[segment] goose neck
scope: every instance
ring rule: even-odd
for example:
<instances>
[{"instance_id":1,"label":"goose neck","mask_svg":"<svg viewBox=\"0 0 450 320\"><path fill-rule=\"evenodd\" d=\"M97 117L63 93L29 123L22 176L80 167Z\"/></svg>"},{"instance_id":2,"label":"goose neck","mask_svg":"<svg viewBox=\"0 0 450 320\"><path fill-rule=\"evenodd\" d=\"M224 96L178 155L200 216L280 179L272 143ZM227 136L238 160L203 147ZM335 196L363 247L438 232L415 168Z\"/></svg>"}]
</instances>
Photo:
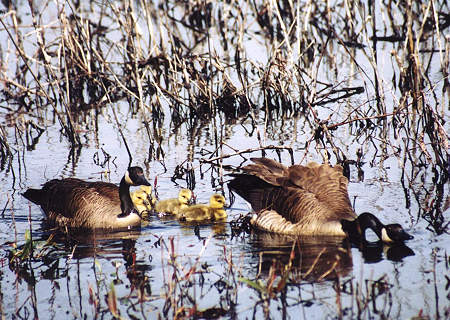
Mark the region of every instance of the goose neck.
<instances>
[{"instance_id":1,"label":"goose neck","mask_svg":"<svg viewBox=\"0 0 450 320\"><path fill-rule=\"evenodd\" d=\"M382 240L382 230L384 229L384 225L373 215L369 213L363 213L354 220L352 221L346 220L341 220L342 229L347 233L350 238L355 239L365 239L365 233L367 229L373 230L379 239Z\"/></svg>"},{"instance_id":2,"label":"goose neck","mask_svg":"<svg viewBox=\"0 0 450 320\"><path fill-rule=\"evenodd\" d=\"M382 231L384 227L384 226L378 218L372 214L368 213L363 213L357 218L362 234L363 238L367 229L370 229L375 232L375 233L381 241L382 239Z\"/></svg>"},{"instance_id":3,"label":"goose neck","mask_svg":"<svg viewBox=\"0 0 450 320\"><path fill-rule=\"evenodd\" d=\"M126 181L125 177L124 176L121 180L119 187L119 193L120 203L123 216L124 215L128 215L134 208L134 207L130 194L130 186Z\"/></svg>"}]
</instances>

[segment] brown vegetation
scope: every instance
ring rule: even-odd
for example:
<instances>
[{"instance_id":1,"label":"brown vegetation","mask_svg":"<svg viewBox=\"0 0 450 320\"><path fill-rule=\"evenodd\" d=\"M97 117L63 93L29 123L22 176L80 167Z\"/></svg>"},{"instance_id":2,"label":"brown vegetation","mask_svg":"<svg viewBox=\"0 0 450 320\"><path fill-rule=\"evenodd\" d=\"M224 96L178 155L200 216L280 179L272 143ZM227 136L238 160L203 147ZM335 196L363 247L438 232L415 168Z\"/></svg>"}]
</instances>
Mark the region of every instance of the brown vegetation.
<instances>
[{"instance_id":1,"label":"brown vegetation","mask_svg":"<svg viewBox=\"0 0 450 320\"><path fill-rule=\"evenodd\" d=\"M403 189L406 209L417 201L418 210L410 214L413 221L425 219L431 232L437 234L448 233L449 219L443 215L448 192L449 164L448 146L450 42L449 38L450 12L448 1L335 1L302 2L294 1L81 1L26 2L17 8L12 0L1 2L9 8L0 11L0 171L11 172L14 180L13 160L24 161L19 147L32 151L48 128L57 128L72 148L68 161L76 162L84 142L84 135L98 130L98 118L101 113L110 113L125 144L127 139L123 129L128 118L138 118L148 138L148 161L159 160L164 167L164 140L184 125L193 144L206 127L214 150L201 149L195 154L200 163L194 165L194 151L175 169L173 180L184 179L191 190L196 186L194 167L203 178L210 173L212 187L217 190L224 187L223 169L234 169L226 160L275 153L280 158L287 150L292 163L295 155L300 154L300 164L313 155L342 166L347 174L354 168L358 179L364 180L364 165L377 166L387 176L385 161L394 158L401 171L399 186ZM264 316L271 317L271 303L285 315L289 296L296 296L289 303L308 307L317 302L314 296L300 297L300 287L307 285L308 270L296 269L291 257L280 267L275 262L251 279L243 276L243 261L233 261L231 253L223 246L224 275L214 274L202 260L202 251L191 261L181 263L173 238L160 237L151 246L161 248L164 270L163 296L151 293L149 281L136 258L133 240L124 241L123 255L131 288L129 296L120 301L112 280L94 265L96 284L89 283L89 300L94 318L106 313L114 316L144 317L143 304L163 300L158 316L180 318L236 317L239 287L245 285L259 296L252 307L254 317L261 309ZM322 280L333 274L337 318L372 318L371 311L381 318L396 318L390 308L393 303L390 288L395 279L389 276L363 281L342 278L340 272L347 270L348 259L344 257L317 275ZM36 279L31 264L41 260L48 267L42 275L57 278L59 259L43 259L33 251L33 239L29 238L23 251L14 251L10 267L19 279L34 284ZM226 142L235 126L256 139L255 147L242 150ZM211 288L220 298L211 308L201 309L196 303L208 293L202 291L208 273L216 276ZM34 290L16 311L17 315L31 316L30 303L37 316L36 295ZM96 154L94 161L103 167L114 161L102 148L104 161ZM123 100L129 104L126 115L121 114L118 105ZM66 245L59 251L70 250L67 265L77 247ZM233 236L239 237L239 222L232 225ZM170 119L170 129L163 129L164 118ZM44 245L51 250L55 245L49 239ZM346 307L340 299L351 297ZM339 252L345 256L348 252L339 247ZM203 240L206 249L209 238Z\"/></svg>"}]
</instances>

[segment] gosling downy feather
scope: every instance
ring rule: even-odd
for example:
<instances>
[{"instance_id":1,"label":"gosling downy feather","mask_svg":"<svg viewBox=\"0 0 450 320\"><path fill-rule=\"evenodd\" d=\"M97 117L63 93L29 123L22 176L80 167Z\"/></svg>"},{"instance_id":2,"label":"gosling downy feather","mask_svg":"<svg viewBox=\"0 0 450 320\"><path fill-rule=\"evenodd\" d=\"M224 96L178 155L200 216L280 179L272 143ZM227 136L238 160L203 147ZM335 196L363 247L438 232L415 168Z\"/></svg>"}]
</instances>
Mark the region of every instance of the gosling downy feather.
<instances>
[{"instance_id":1,"label":"gosling downy feather","mask_svg":"<svg viewBox=\"0 0 450 320\"><path fill-rule=\"evenodd\" d=\"M254 163L243 167L244 174L235 174L234 179L229 182L229 187L249 202L256 213L251 219L251 223L258 228L277 233L296 235L327 235L346 236L357 239L365 238L365 230L370 227L383 242L397 242L412 239L399 224L384 225L373 215L365 212L358 217L352 209L347 191L348 179L342 175L343 169L340 165L332 167L325 164L310 163L306 166L296 165L287 167L273 160L265 158L253 158Z\"/></svg>"},{"instance_id":2,"label":"gosling downy feather","mask_svg":"<svg viewBox=\"0 0 450 320\"><path fill-rule=\"evenodd\" d=\"M147 195L147 199L150 205L151 206L153 207L154 206L156 202L156 198L154 197L153 196L152 192L152 188L151 186L141 185L140 187L140 191L142 191Z\"/></svg>"},{"instance_id":3,"label":"gosling downy feather","mask_svg":"<svg viewBox=\"0 0 450 320\"><path fill-rule=\"evenodd\" d=\"M156 200L153 196L152 192L152 188L151 186L141 185L139 189L134 191L130 193L130 195L134 204L136 208L143 218L148 216L148 215L152 210L153 209L156 202Z\"/></svg>"},{"instance_id":4,"label":"gosling downy feather","mask_svg":"<svg viewBox=\"0 0 450 320\"><path fill-rule=\"evenodd\" d=\"M141 216L143 215L141 214L147 213L151 210L151 206L149 201L147 192L143 190L137 190L133 192L131 192L131 198L135 208L136 208Z\"/></svg>"},{"instance_id":5,"label":"gosling downy feather","mask_svg":"<svg viewBox=\"0 0 450 320\"><path fill-rule=\"evenodd\" d=\"M178 216L179 220L190 221L214 220L218 220L225 219L227 216L225 209L224 211L225 200L224 196L220 194L213 194L210 198L209 205L203 204L199 204L190 206L186 208L181 209Z\"/></svg>"},{"instance_id":6,"label":"gosling downy feather","mask_svg":"<svg viewBox=\"0 0 450 320\"><path fill-rule=\"evenodd\" d=\"M163 200L156 202L155 207L155 212L161 213L177 215L181 209L188 207L188 205L192 197L192 191L188 189L181 189L178 194L178 198L174 198Z\"/></svg>"},{"instance_id":7,"label":"gosling downy feather","mask_svg":"<svg viewBox=\"0 0 450 320\"><path fill-rule=\"evenodd\" d=\"M138 167L130 167L126 172L120 183L119 187L115 184L103 182L88 182L76 178L56 179L46 182L41 189L29 189L23 194L25 198L38 205L40 205L47 217L47 221L53 225L64 228L103 229L121 229L140 226L141 218L134 206L130 194L130 186L146 185L150 185L144 176L142 168Z\"/></svg>"}]
</instances>

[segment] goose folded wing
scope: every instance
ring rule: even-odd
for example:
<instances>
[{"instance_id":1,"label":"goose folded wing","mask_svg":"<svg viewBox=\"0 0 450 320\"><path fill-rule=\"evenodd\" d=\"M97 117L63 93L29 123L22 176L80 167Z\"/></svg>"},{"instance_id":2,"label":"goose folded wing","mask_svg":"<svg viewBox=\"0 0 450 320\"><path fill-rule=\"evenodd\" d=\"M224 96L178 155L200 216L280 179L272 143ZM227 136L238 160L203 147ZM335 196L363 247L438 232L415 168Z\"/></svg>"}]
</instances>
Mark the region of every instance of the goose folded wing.
<instances>
[{"instance_id":1,"label":"goose folded wing","mask_svg":"<svg viewBox=\"0 0 450 320\"><path fill-rule=\"evenodd\" d=\"M273 160L266 158L252 158L253 164L248 165L243 168L244 172L250 175L253 175L270 184L273 186L281 186L288 173L288 168L281 164Z\"/></svg>"},{"instance_id":2,"label":"goose folded wing","mask_svg":"<svg viewBox=\"0 0 450 320\"><path fill-rule=\"evenodd\" d=\"M120 201L117 186L111 183L101 182L88 182L73 178L61 180L57 180L49 185L47 193L46 202L43 206L44 211L51 212L69 218L76 216L82 216L84 213L95 212L103 208L118 208L120 214Z\"/></svg>"},{"instance_id":3,"label":"goose folded wing","mask_svg":"<svg viewBox=\"0 0 450 320\"><path fill-rule=\"evenodd\" d=\"M321 211L325 210L328 219L338 219L345 218L352 219L357 217L352 208L348 194L348 179L342 175L342 167L338 166L332 167L328 165L320 165L316 163L311 163L306 166L295 165L289 168L289 182L299 190L299 200L307 193L314 196L314 201L310 203L322 208Z\"/></svg>"}]
</instances>

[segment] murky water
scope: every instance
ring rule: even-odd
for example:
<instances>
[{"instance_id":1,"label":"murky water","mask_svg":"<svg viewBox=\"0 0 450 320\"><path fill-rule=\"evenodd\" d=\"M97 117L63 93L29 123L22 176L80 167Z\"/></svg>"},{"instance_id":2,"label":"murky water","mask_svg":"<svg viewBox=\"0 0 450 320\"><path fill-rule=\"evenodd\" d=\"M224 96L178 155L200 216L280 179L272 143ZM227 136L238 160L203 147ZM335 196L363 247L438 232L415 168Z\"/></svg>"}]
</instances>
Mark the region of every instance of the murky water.
<instances>
[{"instance_id":1,"label":"murky water","mask_svg":"<svg viewBox=\"0 0 450 320\"><path fill-rule=\"evenodd\" d=\"M7 141L11 156L2 155L0 208L2 212L0 223L0 313L6 318L136 318L294 318L314 319L335 318L448 318L450 314L448 276L450 239L448 233L448 210L444 204L449 195L448 170L440 158L446 159L445 140L435 147L424 110L432 109L447 136L449 131L448 92L442 81L442 57L425 52L421 58L430 64L427 75L433 80L423 88L426 105L413 109L414 101L403 102L399 67L394 60L392 50L402 50L402 42L378 45L378 63L374 70L366 50L351 54L335 39L331 40L322 65L318 54L327 41L310 43L315 52L310 68L320 80L334 85L335 89L362 87L364 93L338 99L339 93L329 91L321 96L327 85L311 85L303 97L301 77L267 79L282 86L295 80L294 88L274 90L271 99L255 82L244 90L242 84L267 69L276 41L261 36L262 26L256 23L255 11L264 16L249 3L242 3L243 15L252 21L246 30L244 42L246 81L240 80L236 66L227 67L229 81L244 92L256 107L230 116L217 100L218 109L203 118L198 96L191 96L203 79L187 84L181 71L170 80L182 87L180 96L161 91L162 84L153 79L158 94L145 95L143 107L130 95L101 107L72 113L81 147L73 147L54 110L31 92L16 100L6 94L13 84L5 85L1 103L2 142ZM130 161L120 127L133 157L133 164L142 166L161 199L175 197L181 187L192 188L198 202L206 203L213 192L223 193L230 204L227 174L253 156L266 156L290 165L291 157L287 149L276 151L269 146L292 147L295 163L351 160L349 193L356 212L371 211L383 221L401 223L415 238L402 246L370 246L364 249L353 247L344 239L325 237L303 237L295 240L261 232L236 232L234 227L240 216L250 211L248 205L238 195L228 210L227 223L188 224L152 215L140 230L119 233L67 234L47 229L40 208L23 198L20 193L53 178L68 177L119 182ZM155 32L170 39L168 47L177 48L165 27L185 18L182 6L167 11L174 16L170 20L161 13L162 7L150 6L163 22L151 32L143 30L144 38ZM235 63L235 49L226 49L219 28L212 28L210 41L221 62ZM124 17L109 4L92 4L90 20L104 7L112 15L110 28L118 27L113 17ZM192 53L201 55L208 51L207 43L195 46L188 27L178 35L193 46ZM296 110L270 110L281 91ZM3 28L1 35L3 62L13 46ZM29 239L36 245L31 253L11 260L12 249L26 250ZM12 79L17 66L10 56L3 77ZM290 69L300 57L293 40L291 61L280 59ZM303 105L299 102L315 90L320 91L313 103ZM107 35L125 48L126 42L117 30ZM381 98L374 85L375 69L381 79ZM219 88L226 77L221 74L215 77L214 91ZM220 10L238 10L232 6L221 5L212 10L215 15ZM86 102L94 100L86 88L80 99ZM24 46L32 52L36 46L32 36ZM396 121L379 115L402 112ZM29 20L29 8L19 12L25 22ZM233 21L230 17L227 36L233 38ZM50 4L47 14L55 19L57 10ZM23 87L33 82L28 73L23 80ZM59 102L57 111L65 116L67 110ZM448 46L448 31L444 30L441 38ZM137 18L141 26L146 26L142 12ZM9 101L25 101L31 109ZM115 62L125 57L112 52ZM158 118L155 109L165 114L164 119ZM200 60L193 60L191 68L197 68ZM148 45L149 56L153 56L155 49ZM237 47L234 37L228 44ZM29 25L24 24L23 32L29 31ZM443 221L431 217L441 214ZM242 99L238 107L246 109ZM38 8L44 16L46 7Z\"/></svg>"}]
</instances>

